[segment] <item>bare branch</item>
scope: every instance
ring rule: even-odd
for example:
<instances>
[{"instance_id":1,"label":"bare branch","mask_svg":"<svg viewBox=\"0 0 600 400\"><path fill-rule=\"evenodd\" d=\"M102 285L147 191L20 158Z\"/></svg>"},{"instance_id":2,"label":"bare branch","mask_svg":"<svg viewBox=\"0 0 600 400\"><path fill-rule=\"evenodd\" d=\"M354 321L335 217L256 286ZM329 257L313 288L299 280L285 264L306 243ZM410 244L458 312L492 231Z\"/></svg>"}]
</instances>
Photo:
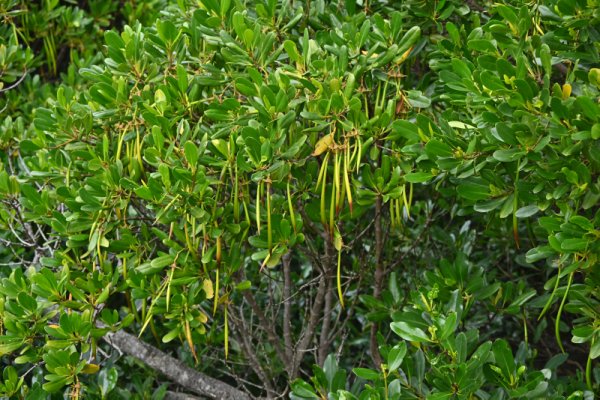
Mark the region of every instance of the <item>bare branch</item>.
<instances>
[{"instance_id":1,"label":"bare branch","mask_svg":"<svg viewBox=\"0 0 600 400\"><path fill-rule=\"evenodd\" d=\"M307 351L310 344L313 339L315 331L323 310L325 297L327 290L327 275L332 263L331 246L330 240L326 239L325 242L325 250L324 261L323 261L325 273L321 273L319 280L319 284L313 304L308 315L308 322L297 345L292 364L292 374L290 375L290 379L294 379L297 377L299 368L304 355Z\"/></svg>"},{"instance_id":2,"label":"bare branch","mask_svg":"<svg viewBox=\"0 0 600 400\"><path fill-rule=\"evenodd\" d=\"M134 336L123 331L118 331L109 333L104 336L104 340L120 352L127 354L136 358L144 363L149 367L163 374L173 382L194 393L213 399L231 399L250 400L251 396L226 383L213 378L191 368L185 365L180 361L150 345L142 341Z\"/></svg>"},{"instance_id":3,"label":"bare branch","mask_svg":"<svg viewBox=\"0 0 600 400\"><path fill-rule=\"evenodd\" d=\"M250 364L259 377L267 393L267 398L271 399L273 394L276 394L272 384L257 355L253 345L249 340L251 336L246 329L243 316L235 316L234 308L230 308L229 317L234 329L238 334L238 341L241 345L243 351Z\"/></svg>"},{"instance_id":4,"label":"bare branch","mask_svg":"<svg viewBox=\"0 0 600 400\"><path fill-rule=\"evenodd\" d=\"M251 291L247 290L242 292L245 299L250 305L253 311L257 316L259 320L260 326L267 334L268 339L271 344L274 348L278 356L284 365L288 366L290 360L287 359L286 354L281 347L279 338L275 332L272 327L272 323L268 321L259 305L257 303Z\"/></svg>"},{"instance_id":5,"label":"bare branch","mask_svg":"<svg viewBox=\"0 0 600 400\"><path fill-rule=\"evenodd\" d=\"M171 391L166 391L164 399L167 400L200 400L200 398L186 393L175 392Z\"/></svg>"},{"instance_id":6,"label":"bare branch","mask_svg":"<svg viewBox=\"0 0 600 400\"><path fill-rule=\"evenodd\" d=\"M291 252L284 254L283 261L284 282L283 293L284 308L283 323L283 332L286 356L289 361L293 358L293 349L291 327L291 284L292 286L290 266L291 258Z\"/></svg>"},{"instance_id":7,"label":"bare branch","mask_svg":"<svg viewBox=\"0 0 600 400\"><path fill-rule=\"evenodd\" d=\"M23 72L22 76L14 83L12 85L5 88L0 89L0 93L6 92L15 88L24 80L27 75L27 70L26 68Z\"/></svg>"},{"instance_id":8,"label":"bare branch","mask_svg":"<svg viewBox=\"0 0 600 400\"><path fill-rule=\"evenodd\" d=\"M381 296L382 289L385 272L382 263L383 242L381 214L382 214L382 200L381 196L378 196L375 205L375 261L374 288L373 295L375 299L379 299ZM377 340L378 324L374 322L371 327L370 336L370 349L373 362L376 368L379 369L382 362L381 356L379 352Z\"/></svg>"},{"instance_id":9,"label":"bare branch","mask_svg":"<svg viewBox=\"0 0 600 400\"><path fill-rule=\"evenodd\" d=\"M332 322L331 314L333 306L332 276L327 276L327 288L325 298L325 302L323 312L323 320L320 334L319 343L318 353L317 358L317 363L322 367L327 356L330 343L329 337L331 326L331 320Z\"/></svg>"}]
</instances>

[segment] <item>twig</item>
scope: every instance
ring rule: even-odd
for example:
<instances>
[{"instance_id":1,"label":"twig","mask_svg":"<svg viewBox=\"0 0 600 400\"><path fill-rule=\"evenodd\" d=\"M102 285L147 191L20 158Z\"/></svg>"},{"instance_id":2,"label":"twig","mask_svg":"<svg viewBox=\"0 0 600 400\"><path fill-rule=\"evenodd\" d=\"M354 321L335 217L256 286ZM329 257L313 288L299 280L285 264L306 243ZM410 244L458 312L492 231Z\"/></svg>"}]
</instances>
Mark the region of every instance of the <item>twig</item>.
<instances>
[{"instance_id":1,"label":"twig","mask_svg":"<svg viewBox=\"0 0 600 400\"><path fill-rule=\"evenodd\" d=\"M242 292L245 299L250 305L252 309L257 316L261 327L267 334L268 339L271 344L274 348L278 356L284 365L288 366L290 360L287 359L286 355L281 348L280 341L277 335L273 329L271 324L267 319L250 291L248 290Z\"/></svg>"},{"instance_id":2,"label":"twig","mask_svg":"<svg viewBox=\"0 0 600 400\"><path fill-rule=\"evenodd\" d=\"M267 398L272 399L272 396L276 393L268 376L257 356L253 344L249 341L250 335L245 326L243 316L237 317L235 315L234 308L231 308L229 312L229 317L234 329L238 334L238 342L240 343L244 353L250 364L260 379L267 393Z\"/></svg>"},{"instance_id":3,"label":"twig","mask_svg":"<svg viewBox=\"0 0 600 400\"><path fill-rule=\"evenodd\" d=\"M11 90L15 88L24 80L27 75L27 70L26 68L23 72L22 76L14 83L12 85L5 88L0 89L0 93L3 93Z\"/></svg>"}]
</instances>

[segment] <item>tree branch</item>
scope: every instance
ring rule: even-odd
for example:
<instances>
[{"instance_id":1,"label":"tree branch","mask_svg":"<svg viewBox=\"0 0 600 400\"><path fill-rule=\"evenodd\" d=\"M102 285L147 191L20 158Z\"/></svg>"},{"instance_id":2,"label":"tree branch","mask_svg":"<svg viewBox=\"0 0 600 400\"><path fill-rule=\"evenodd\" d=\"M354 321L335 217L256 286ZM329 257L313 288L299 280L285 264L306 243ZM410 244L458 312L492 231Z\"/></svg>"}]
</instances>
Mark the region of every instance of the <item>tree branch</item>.
<instances>
[{"instance_id":1,"label":"tree branch","mask_svg":"<svg viewBox=\"0 0 600 400\"><path fill-rule=\"evenodd\" d=\"M194 393L213 399L229 399L252 400L249 395L226 383L213 378L191 368L185 365L180 361L173 357L142 341L136 337L123 331L108 332L104 337L104 340L113 347L119 351L134 357L146 364L149 367L163 374L173 382Z\"/></svg>"},{"instance_id":2,"label":"tree branch","mask_svg":"<svg viewBox=\"0 0 600 400\"><path fill-rule=\"evenodd\" d=\"M321 274L319 279L319 283L316 295L308 316L308 322L297 345L292 364L292 373L290 377L291 381L297 377L300 365L306 351L314 336L315 331L323 310L325 296L327 292L327 284L328 276L332 262L331 247L331 241L326 239L324 243L325 248L325 252L323 264L324 270Z\"/></svg>"},{"instance_id":3,"label":"tree branch","mask_svg":"<svg viewBox=\"0 0 600 400\"><path fill-rule=\"evenodd\" d=\"M175 392L171 391L167 391L165 395L164 400L200 400L200 398L186 393Z\"/></svg>"},{"instance_id":4,"label":"tree branch","mask_svg":"<svg viewBox=\"0 0 600 400\"><path fill-rule=\"evenodd\" d=\"M323 319L320 336L319 343L317 362L320 366L323 366L328 352L330 342L329 338L331 323L331 313L333 306L332 276L327 276L327 287L326 291L324 308L323 313Z\"/></svg>"},{"instance_id":5,"label":"tree branch","mask_svg":"<svg viewBox=\"0 0 600 400\"><path fill-rule=\"evenodd\" d=\"M381 215L382 211L382 200L381 196L378 196L375 205L375 263L374 288L373 295L375 299L379 299L381 296L384 276L385 272L382 263L383 240ZM381 356L379 352L377 340L378 325L375 321L371 326L370 339L370 348L372 359L376 369L379 369L382 363Z\"/></svg>"},{"instance_id":6,"label":"tree branch","mask_svg":"<svg viewBox=\"0 0 600 400\"><path fill-rule=\"evenodd\" d=\"M283 257L283 270L284 276L283 299L284 303L283 322L283 332L285 349L285 353L288 360L293 359L293 348L291 328L291 287L292 283L291 278L290 264L291 260L291 252L287 252Z\"/></svg>"}]
</instances>

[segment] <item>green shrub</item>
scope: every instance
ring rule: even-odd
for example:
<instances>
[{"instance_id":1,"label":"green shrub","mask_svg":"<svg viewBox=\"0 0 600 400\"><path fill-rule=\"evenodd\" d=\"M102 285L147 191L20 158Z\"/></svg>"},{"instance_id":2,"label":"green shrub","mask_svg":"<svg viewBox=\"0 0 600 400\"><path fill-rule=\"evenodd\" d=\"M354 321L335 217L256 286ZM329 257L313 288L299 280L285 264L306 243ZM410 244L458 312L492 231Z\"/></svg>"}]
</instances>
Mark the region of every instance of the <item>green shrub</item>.
<instances>
[{"instance_id":1,"label":"green shrub","mask_svg":"<svg viewBox=\"0 0 600 400\"><path fill-rule=\"evenodd\" d=\"M25 13L24 3L12 2L5 12L12 24L1 27L7 56L1 60L4 86L17 82L21 69L39 73L6 91L9 113L1 127L0 184L0 277L0 354L4 367L1 395L40 398L59 391L75 396L128 398L182 389L211 397L228 397L185 385L183 373L169 373L147 355L158 349L177 357L201 379L208 375L219 379L225 392L236 386L253 395L271 397L292 390L295 398L591 398L600 381L595 359L600 355L598 262L600 134L597 4L593 1L547 1L533 6L516 0L495 4L449 1L432 2L226 1L205 0L166 6L161 2L90 2L90 11L50 1ZM63 61L55 49L81 48ZM340 363L362 378L348 383ZM106 27L102 56L96 56L98 36ZM123 333L126 329L137 333L143 342ZM558 368L569 360L575 372ZM64 71L59 82L49 76Z\"/></svg>"}]
</instances>

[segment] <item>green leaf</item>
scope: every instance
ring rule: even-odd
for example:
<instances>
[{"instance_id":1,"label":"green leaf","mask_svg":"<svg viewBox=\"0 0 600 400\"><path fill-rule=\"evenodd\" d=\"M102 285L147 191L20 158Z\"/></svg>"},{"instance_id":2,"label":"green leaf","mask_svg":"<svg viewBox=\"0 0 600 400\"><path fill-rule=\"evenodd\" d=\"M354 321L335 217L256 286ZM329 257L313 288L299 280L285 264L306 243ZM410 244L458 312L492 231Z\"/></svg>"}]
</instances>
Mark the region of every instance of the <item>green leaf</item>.
<instances>
[{"instance_id":1,"label":"green leaf","mask_svg":"<svg viewBox=\"0 0 600 400\"><path fill-rule=\"evenodd\" d=\"M37 301L31 296L24 292L20 292L18 295L18 301L21 306L31 312L35 312L37 308Z\"/></svg>"},{"instance_id":2,"label":"green leaf","mask_svg":"<svg viewBox=\"0 0 600 400\"><path fill-rule=\"evenodd\" d=\"M493 153L493 157L497 160L503 162L512 162L518 160L525 154L522 150L515 148L511 149L501 150L497 150Z\"/></svg>"},{"instance_id":3,"label":"green leaf","mask_svg":"<svg viewBox=\"0 0 600 400\"><path fill-rule=\"evenodd\" d=\"M507 380L515 373L516 366L514 358L510 347L507 341L502 339L499 339L494 342L492 347L492 351L494 355L495 360L495 364L499 367L502 373Z\"/></svg>"},{"instance_id":4,"label":"green leaf","mask_svg":"<svg viewBox=\"0 0 600 400\"><path fill-rule=\"evenodd\" d=\"M388 139L393 140L404 138L410 141L418 141L420 138L418 133L418 129L417 125L408 121L404 120L397 120L393 122L393 123L391 128L393 132L389 135Z\"/></svg>"},{"instance_id":5,"label":"green leaf","mask_svg":"<svg viewBox=\"0 0 600 400\"><path fill-rule=\"evenodd\" d=\"M463 182L457 187L457 191L460 196L468 200L477 201L487 199L489 196L489 187L483 184L474 182Z\"/></svg>"},{"instance_id":6,"label":"green leaf","mask_svg":"<svg viewBox=\"0 0 600 400\"><path fill-rule=\"evenodd\" d=\"M429 140L425 146L425 150L430 157L452 157L453 153L452 148L446 144L437 140L433 139Z\"/></svg>"},{"instance_id":7,"label":"green leaf","mask_svg":"<svg viewBox=\"0 0 600 400\"><path fill-rule=\"evenodd\" d=\"M174 256L170 255L163 255L151 261L151 264L153 268L158 268L156 269L167 267L165 266L171 265L174 261Z\"/></svg>"},{"instance_id":8,"label":"green leaf","mask_svg":"<svg viewBox=\"0 0 600 400\"><path fill-rule=\"evenodd\" d=\"M536 295L537 293L535 289L532 289L522 294L514 300L508 308L519 307L526 303L528 301Z\"/></svg>"},{"instance_id":9,"label":"green leaf","mask_svg":"<svg viewBox=\"0 0 600 400\"><path fill-rule=\"evenodd\" d=\"M600 139L600 123L597 123L593 125L591 129L591 135L592 139L596 140Z\"/></svg>"},{"instance_id":10,"label":"green leaf","mask_svg":"<svg viewBox=\"0 0 600 400\"><path fill-rule=\"evenodd\" d=\"M168 332L163 336L161 340L163 343L167 343L178 337L180 332L180 329L177 327Z\"/></svg>"},{"instance_id":11,"label":"green leaf","mask_svg":"<svg viewBox=\"0 0 600 400\"><path fill-rule=\"evenodd\" d=\"M364 368L354 368L353 367L352 372L359 377L368 380L377 380L379 377L379 373L376 371L370 369Z\"/></svg>"},{"instance_id":12,"label":"green leaf","mask_svg":"<svg viewBox=\"0 0 600 400\"><path fill-rule=\"evenodd\" d=\"M197 164L199 155L198 153L198 149L195 144L191 141L187 141L184 145L184 151L186 159L188 162L188 164L195 168L196 164Z\"/></svg>"},{"instance_id":13,"label":"green leaf","mask_svg":"<svg viewBox=\"0 0 600 400\"><path fill-rule=\"evenodd\" d=\"M18 337L0 336L0 357L11 353L22 347L24 342L24 338Z\"/></svg>"},{"instance_id":14,"label":"green leaf","mask_svg":"<svg viewBox=\"0 0 600 400\"><path fill-rule=\"evenodd\" d=\"M387 360L388 372L394 372L400 367L407 352L407 346L405 342L401 342L390 350L388 354Z\"/></svg>"},{"instance_id":15,"label":"green leaf","mask_svg":"<svg viewBox=\"0 0 600 400\"><path fill-rule=\"evenodd\" d=\"M403 56L405 52L409 50L417 41L421 35L421 30L419 26L415 25L407 31L399 42L399 46L397 52L399 56Z\"/></svg>"},{"instance_id":16,"label":"green leaf","mask_svg":"<svg viewBox=\"0 0 600 400\"><path fill-rule=\"evenodd\" d=\"M595 359L599 357L600 357L600 337L597 337L595 342L594 343L591 347L589 355L591 359Z\"/></svg>"},{"instance_id":17,"label":"green leaf","mask_svg":"<svg viewBox=\"0 0 600 400\"><path fill-rule=\"evenodd\" d=\"M429 337L419 328L411 326L404 322L400 321L401 322L393 322L389 325L394 333L406 340L414 342L430 342Z\"/></svg>"},{"instance_id":18,"label":"green leaf","mask_svg":"<svg viewBox=\"0 0 600 400\"><path fill-rule=\"evenodd\" d=\"M457 314L454 312L450 312L443 323L442 328L440 331L438 336L440 340L443 340L447 338L451 335L453 334L457 327Z\"/></svg>"},{"instance_id":19,"label":"green leaf","mask_svg":"<svg viewBox=\"0 0 600 400\"><path fill-rule=\"evenodd\" d=\"M575 102L578 107L583 113L586 117L594 121L597 121L600 114L600 110L598 105L590 98L586 96L578 96Z\"/></svg>"},{"instance_id":20,"label":"green leaf","mask_svg":"<svg viewBox=\"0 0 600 400\"><path fill-rule=\"evenodd\" d=\"M527 218L536 214L539 210L538 206L536 205L529 205L518 209L514 215L518 218Z\"/></svg>"},{"instance_id":21,"label":"green leaf","mask_svg":"<svg viewBox=\"0 0 600 400\"><path fill-rule=\"evenodd\" d=\"M505 200L505 197L501 197L499 198L494 199L487 201L478 203L474 205L474 209L479 212L484 213L490 212L496 209L502 205Z\"/></svg>"},{"instance_id":22,"label":"green leaf","mask_svg":"<svg viewBox=\"0 0 600 400\"><path fill-rule=\"evenodd\" d=\"M474 50L485 53L487 52L494 53L496 52L496 48L493 43L489 40L485 39L472 39L467 42L467 45L469 49Z\"/></svg>"},{"instance_id":23,"label":"green leaf","mask_svg":"<svg viewBox=\"0 0 600 400\"><path fill-rule=\"evenodd\" d=\"M581 251L585 250L588 246L588 240L583 238L570 238L562 240L560 245L562 250L569 251Z\"/></svg>"},{"instance_id":24,"label":"green leaf","mask_svg":"<svg viewBox=\"0 0 600 400\"><path fill-rule=\"evenodd\" d=\"M317 399L319 398L316 394L313 388L306 382L300 379L296 379L296 380L292 382L291 387L293 394L302 398L313 399Z\"/></svg>"},{"instance_id":25,"label":"green leaf","mask_svg":"<svg viewBox=\"0 0 600 400\"><path fill-rule=\"evenodd\" d=\"M44 390L50 393L56 392L60 389L66 385L70 383L69 378L61 376L60 376L56 378L58 379L52 379L52 381L43 384L42 387ZM46 375L45 379L47 379L52 376L57 376L55 375Z\"/></svg>"},{"instance_id":26,"label":"green leaf","mask_svg":"<svg viewBox=\"0 0 600 400\"><path fill-rule=\"evenodd\" d=\"M286 52L290 58L293 62L299 62L302 60L300 55L298 52L296 45L293 41L289 40L285 40L287 41L284 41L283 46Z\"/></svg>"},{"instance_id":27,"label":"green leaf","mask_svg":"<svg viewBox=\"0 0 600 400\"><path fill-rule=\"evenodd\" d=\"M118 380L118 370L114 367L102 369L98 375L98 382L100 389L102 397L106 398L109 393L115 388Z\"/></svg>"},{"instance_id":28,"label":"green leaf","mask_svg":"<svg viewBox=\"0 0 600 400\"><path fill-rule=\"evenodd\" d=\"M325 374L328 383L330 387L331 386L333 382L338 371L338 367L336 359L334 354L329 354L326 359L323 365L323 371Z\"/></svg>"},{"instance_id":29,"label":"green leaf","mask_svg":"<svg viewBox=\"0 0 600 400\"><path fill-rule=\"evenodd\" d=\"M421 183L426 182L433 178L433 176L431 173L423 172L415 172L413 173L409 173L404 176L406 182L415 183Z\"/></svg>"},{"instance_id":30,"label":"green leaf","mask_svg":"<svg viewBox=\"0 0 600 400\"><path fill-rule=\"evenodd\" d=\"M430 106L431 104L431 99L424 95L421 91L415 90L410 90L408 91L407 92L408 96L408 100L411 106L415 108L426 108Z\"/></svg>"}]
</instances>

